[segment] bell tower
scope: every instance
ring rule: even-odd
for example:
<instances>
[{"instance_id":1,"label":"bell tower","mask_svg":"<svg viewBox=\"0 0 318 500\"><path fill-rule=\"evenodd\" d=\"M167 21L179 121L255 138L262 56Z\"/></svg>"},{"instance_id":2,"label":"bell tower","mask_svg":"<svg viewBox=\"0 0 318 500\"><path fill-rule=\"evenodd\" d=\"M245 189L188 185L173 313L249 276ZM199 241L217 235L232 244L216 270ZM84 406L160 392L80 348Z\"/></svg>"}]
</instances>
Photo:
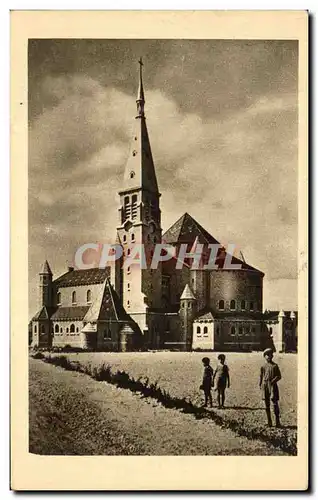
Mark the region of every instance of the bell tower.
<instances>
[{"instance_id":1,"label":"bell tower","mask_svg":"<svg viewBox=\"0 0 318 500\"><path fill-rule=\"evenodd\" d=\"M49 307L52 306L52 278L53 276L48 261L46 260L43 265L40 274L39 272L40 282L39 286L40 298L39 296L40 307L45 306Z\"/></svg>"},{"instance_id":2,"label":"bell tower","mask_svg":"<svg viewBox=\"0 0 318 500\"><path fill-rule=\"evenodd\" d=\"M161 264L158 269L150 269L152 257L156 243L161 243L162 232L161 225L161 215L159 203L160 198L145 116L145 101L142 70L143 66L141 57L139 62L139 87L136 101L137 107L137 113L134 119L130 153L126 165L122 188L119 192L120 199L118 237L123 248L124 261L130 258L139 260L139 264L135 263L129 266L123 266L122 275L122 290L123 306L136 322L149 340L154 337L152 322L149 318L151 309L161 307ZM146 266L142 264L144 255ZM139 248L141 252L137 252Z\"/></svg>"}]
</instances>

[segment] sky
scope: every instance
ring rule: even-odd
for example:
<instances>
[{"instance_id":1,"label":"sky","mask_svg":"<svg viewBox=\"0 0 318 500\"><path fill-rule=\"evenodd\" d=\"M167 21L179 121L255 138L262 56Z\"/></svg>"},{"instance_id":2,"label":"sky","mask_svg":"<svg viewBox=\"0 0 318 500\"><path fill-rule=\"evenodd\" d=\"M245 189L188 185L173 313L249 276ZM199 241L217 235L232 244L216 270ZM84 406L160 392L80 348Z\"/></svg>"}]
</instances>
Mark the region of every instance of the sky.
<instances>
[{"instance_id":1,"label":"sky","mask_svg":"<svg viewBox=\"0 0 318 500\"><path fill-rule=\"evenodd\" d=\"M45 259L49 262L55 278L73 264L75 250L84 243L96 242L113 243L118 219L119 191L129 150L133 123L136 112L136 97L138 85L138 59L142 55L144 63L145 112L161 197L162 225L164 232L186 211L218 240L225 244L232 243L243 252L246 262L264 272L264 309L297 309L297 206L298 174L297 41L209 40L48 40L29 40L29 304L30 316L38 309L38 274Z\"/></svg>"}]
</instances>

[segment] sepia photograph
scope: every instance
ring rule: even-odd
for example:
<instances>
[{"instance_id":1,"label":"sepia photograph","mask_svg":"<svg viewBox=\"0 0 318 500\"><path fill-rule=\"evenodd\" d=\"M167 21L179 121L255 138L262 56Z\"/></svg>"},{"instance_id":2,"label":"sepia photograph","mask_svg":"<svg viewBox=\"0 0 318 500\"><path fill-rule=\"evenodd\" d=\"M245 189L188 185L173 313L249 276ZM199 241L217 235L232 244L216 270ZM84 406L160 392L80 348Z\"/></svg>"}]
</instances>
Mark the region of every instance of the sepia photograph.
<instances>
[{"instance_id":1,"label":"sepia photograph","mask_svg":"<svg viewBox=\"0 0 318 500\"><path fill-rule=\"evenodd\" d=\"M30 452L49 454L215 454L280 455L297 453L297 108L298 41L177 40L29 40L29 222L30 328Z\"/></svg>"},{"instance_id":2,"label":"sepia photograph","mask_svg":"<svg viewBox=\"0 0 318 500\"><path fill-rule=\"evenodd\" d=\"M299 123L300 47L297 37L275 38L108 37L27 37L27 230L28 316L24 334L27 347L27 454L37 457L226 457L304 457L304 446L299 448L300 411L299 400L299 351L307 332L298 324L307 306L299 303L299 273L307 271L306 255L300 242L300 127Z\"/></svg>"}]
</instances>

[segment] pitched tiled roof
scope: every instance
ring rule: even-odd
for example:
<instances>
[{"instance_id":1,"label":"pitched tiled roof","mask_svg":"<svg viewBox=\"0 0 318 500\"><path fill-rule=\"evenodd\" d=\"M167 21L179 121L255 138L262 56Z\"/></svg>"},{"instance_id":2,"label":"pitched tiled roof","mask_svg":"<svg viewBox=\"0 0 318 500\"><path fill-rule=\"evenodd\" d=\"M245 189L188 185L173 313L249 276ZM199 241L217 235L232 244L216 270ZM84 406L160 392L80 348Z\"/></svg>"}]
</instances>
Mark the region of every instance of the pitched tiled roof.
<instances>
[{"instance_id":1,"label":"pitched tiled roof","mask_svg":"<svg viewBox=\"0 0 318 500\"><path fill-rule=\"evenodd\" d=\"M51 319L51 320L55 321L62 320L83 320L89 308L89 306L73 306L69 307L60 307L52 314Z\"/></svg>"},{"instance_id":2,"label":"pitched tiled roof","mask_svg":"<svg viewBox=\"0 0 318 500\"><path fill-rule=\"evenodd\" d=\"M102 269L98 268L87 269L83 270L73 270L69 271L63 275L58 278L54 280L54 284L60 287L70 287L83 285L87 285L100 284L104 282L106 277L110 276L110 266Z\"/></svg>"},{"instance_id":3,"label":"pitched tiled roof","mask_svg":"<svg viewBox=\"0 0 318 500\"><path fill-rule=\"evenodd\" d=\"M201 320L203 321L208 320L214 320L214 317L211 311L210 311L197 315L194 321Z\"/></svg>"},{"instance_id":4,"label":"pitched tiled roof","mask_svg":"<svg viewBox=\"0 0 318 500\"><path fill-rule=\"evenodd\" d=\"M85 321L92 322L99 320L130 321L130 317L129 316L124 309L117 294L113 288L108 278L107 277L99 294L90 307L85 316Z\"/></svg>"},{"instance_id":5,"label":"pitched tiled roof","mask_svg":"<svg viewBox=\"0 0 318 500\"><path fill-rule=\"evenodd\" d=\"M36 313L32 319L33 320L42 320L49 319L56 309L56 307L52 307L42 306L40 310Z\"/></svg>"},{"instance_id":6,"label":"pitched tiled roof","mask_svg":"<svg viewBox=\"0 0 318 500\"><path fill-rule=\"evenodd\" d=\"M204 243L219 244L219 242L212 236L194 219L186 212L182 217L169 228L164 234L162 238L164 242L169 244L178 243L193 243L197 237L199 243Z\"/></svg>"},{"instance_id":7,"label":"pitched tiled roof","mask_svg":"<svg viewBox=\"0 0 318 500\"><path fill-rule=\"evenodd\" d=\"M211 235L194 219L186 212L183 216L165 232L162 238L164 243L176 245L183 243L188 245L187 251L190 251L198 243L205 245L213 244L217 246L221 244ZM233 256L232 255L230 260L231 264L239 264L242 270L254 271L263 275L263 273L245 262ZM219 269L223 269L227 254L224 248L219 248L215 262ZM171 258L169 261L165 261L163 264L163 272L170 274L174 262ZM207 247L207 253L204 247L203 252L209 255L210 250ZM206 256L206 263L208 259Z\"/></svg>"}]
</instances>

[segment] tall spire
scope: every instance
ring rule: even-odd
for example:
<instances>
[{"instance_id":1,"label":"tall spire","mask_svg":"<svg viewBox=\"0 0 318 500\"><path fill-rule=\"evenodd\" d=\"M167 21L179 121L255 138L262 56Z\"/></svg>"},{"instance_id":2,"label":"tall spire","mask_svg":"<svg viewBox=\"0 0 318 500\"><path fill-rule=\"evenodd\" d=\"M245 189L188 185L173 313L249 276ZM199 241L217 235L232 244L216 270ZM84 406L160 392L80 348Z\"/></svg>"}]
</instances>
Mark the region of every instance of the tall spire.
<instances>
[{"instance_id":1,"label":"tall spire","mask_svg":"<svg viewBox=\"0 0 318 500\"><path fill-rule=\"evenodd\" d=\"M144 108L145 102L143 86L142 75L142 67L143 65L142 58L141 56L138 62L139 64L139 85L137 99L136 101L137 105L137 113L138 113L137 117L144 117Z\"/></svg>"},{"instance_id":2,"label":"tall spire","mask_svg":"<svg viewBox=\"0 0 318 500\"><path fill-rule=\"evenodd\" d=\"M146 123L146 119L144 113L145 100L142 77L142 71L143 63L141 57L138 62L139 64L139 84L138 93L136 101L137 105L137 114L135 117L133 125L133 135L131 145L131 149L127 160L122 188L120 192L121 193L135 189L142 189L154 193L159 194L154 164L151 149Z\"/></svg>"}]
</instances>

